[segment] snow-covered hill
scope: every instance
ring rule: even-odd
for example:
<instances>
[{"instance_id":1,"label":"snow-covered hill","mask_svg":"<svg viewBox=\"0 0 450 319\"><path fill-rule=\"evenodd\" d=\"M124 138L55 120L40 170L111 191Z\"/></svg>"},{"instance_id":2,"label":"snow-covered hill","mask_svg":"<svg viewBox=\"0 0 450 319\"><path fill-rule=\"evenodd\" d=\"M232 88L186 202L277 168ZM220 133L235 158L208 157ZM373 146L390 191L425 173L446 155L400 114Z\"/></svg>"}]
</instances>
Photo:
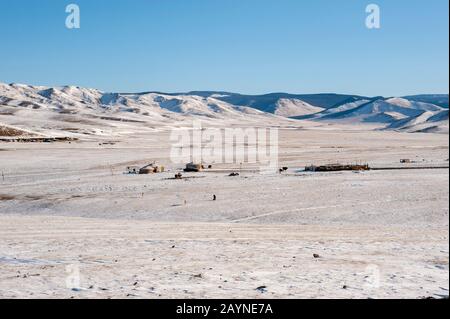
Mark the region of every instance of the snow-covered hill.
<instances>
[{"instance_id":1,"label":"snow-covered hill","mask_svg":"<svg viewBox=\"0 0 450 319\"><path fill-rule=\"evenodd\" d=\"M192 119L200 119L206 124L227 126L239 123L256 126L262 123L269 125L277 125L281 122L292 122L292 120L244 106L230 104L212 97L205 97L194 95L175 95L155 93L126 94L101 92L100 90L69 86L53 88L15 84L0 84L0 124L7 125L43 134L60 134L75 136L131 134L149 131L162 128L185 127L192 124Z\"/></svg>"},{"instance_id":2,"label":"snow-covered hill","mask_svg":"<svg viewBox=\"0 0 450 319\"><path fill-rule=\"evenodd\" d=\"M315 114L320 112L324 110L323 108L317 107L309 104L301 100L295 99L280 99L277 103L276 108L274 112L277 115L285 117L293 117L306 115Z\"/></svg>"},{"instance_id":3,"label":"snow-covered hill","mask_svg":"<svg viewBox=\"0 0 450 319\"><path fill-rule=\"evenodd\" d=\"M448 132L448 110L445 106L445 95L429 96L416 96L412 98L373 98L350 95L327 94L297 95L278 93L254 96L222 92L195 92L174 94L153 92L139 93L109 93L94 89L70 86L58 87L49 87L0 83L0 125L12 127L38 133L56 133L77 136L127 134L133 134L163 128L184 127L194 119L200 119L206 124L225 126L240 124L254 126L279 126L302 125L302 120L309 120L308 123L333 122L347 124L369 124L378 128L414 132ZM435 100L444 106L429 103Z\"/></svg>"},{"instance_id":4,"label":"snow-covered hill","mask_svg":"<svg viewBox=\"0 0 450 319\"><path fill-rule=\"evenodd\" d=\"M448 109L449 107L449 95L447 94L427 94L425 95L419 95L409 96L403 97L406 99L411 101L415 101L428 103L437 105Z\"/></svg>"},{"instance_id":5,"label":"snow-covered hill","mask_svg":"<svg viewBox=\"0 0 450 319\"><path fill-rule=\"evenodd\" d=\"M408 118L396 121L390 124L386 129L393 129L408 132L421 132L425 133L429 132L438 133L449 133L449 110L445 110L438 112L433 112L427 111L416 117Z\"/></svg>"},{"instance_id":6,"label":"snow-covered hill","mask_svg":"<svg viewBox=\"0 0 450 319\"><path fill-rule=\"evenodd\" d=\"M317 121L325 121L350 124L359 124L364 123L373 125L377 125L381 129L397 130L411 132L426 132L429 127L430 131L443 133L448 132L448 109L434 104L419 101L409 100L405 98L375 98L373 99L363 99L343 104L306 117L299 117L304 119L306 118Z\"/></svg>"}]
</instances>

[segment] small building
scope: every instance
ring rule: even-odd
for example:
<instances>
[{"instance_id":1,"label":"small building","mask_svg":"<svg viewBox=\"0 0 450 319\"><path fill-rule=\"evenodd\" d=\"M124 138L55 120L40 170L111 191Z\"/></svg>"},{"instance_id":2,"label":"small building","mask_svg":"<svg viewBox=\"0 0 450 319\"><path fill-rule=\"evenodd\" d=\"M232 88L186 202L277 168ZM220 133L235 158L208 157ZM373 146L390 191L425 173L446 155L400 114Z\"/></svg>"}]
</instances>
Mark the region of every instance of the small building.
<instances>
[{"instance_id":1,"label":"small building","mask_svg":"<svg viewBox=\"0 0 450 319\"><path fill-rule=\"evenodd\" d=\"M141 175L157 173L161 173L165 171L165 170L164 166L159 166L154 163L152 163L143 167L135 166L133 166L127 167L127 173L130 174L137 174Z\"/></svg>"},{"instance_id":2,"label":"small building","mask_svg":"<svg viewBox=\"0 0 450 319\"><path fill-rule=\"evenodd\" d=\"M165 171L165 170L164 166L159 166L154 163L153 163L139 169L139 174L144 175L144 174L148 174L161 173Z\"/></svg>"}]
</instances>

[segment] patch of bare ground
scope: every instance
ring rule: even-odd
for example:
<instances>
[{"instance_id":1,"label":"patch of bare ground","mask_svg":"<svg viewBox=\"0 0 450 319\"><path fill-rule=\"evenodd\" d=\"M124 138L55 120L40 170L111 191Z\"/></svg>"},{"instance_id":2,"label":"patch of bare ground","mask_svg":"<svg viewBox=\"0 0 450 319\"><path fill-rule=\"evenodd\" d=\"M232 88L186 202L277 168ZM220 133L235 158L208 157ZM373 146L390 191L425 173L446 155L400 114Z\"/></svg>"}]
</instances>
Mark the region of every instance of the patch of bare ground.
<instances>
[{"instance_id":1,"label":"patch of bare ground","mask_svg":"<svg viewBox=\"0 0 450 319\"><path fill-rule=\"evenodd\" d=\"M58 112L61 114L76 114L79 112L75 109L62 109Z\"/></svg>"},{"instance_id":2,"label":"patch of bare ground","mask_svg":"<svg viewBox=\"0 0 450 319\"><path fill-rule=\"evenodd\" d=\"M34 195L28 195L24 196L24 198L25 200L34 201L40 200L44 198L44 196Z\"/></svg>"},{"instance_id":3,"label":"patch of bare ground","mask_svg":"<svg viewBox=\"0 0 450 319\"><path fill-rule=\"evenodd\" d=\"M5 126L0 126L0 136L7 137L26 136L30 136L31 134L22 130L17 129Z\"/></svg>"},{"instance_id":4,"label":"patch of bare ground","mask_svg":"<svg viewBox=\"0 0 450 319\"><path fill-rule=\"evenodd\" d=\"M15 199L15 197L13 196L8 195L4 195L0 194L0 201L10 201Z\"/></svg>"},{"instance_id":5,"label":"patch of bare ground","mask_svg":"<svg viewBox=\"0 0 450 319\"><path fill-rule=\"evenodd\" d=\"M33 109L38 109L42 108L42 106L38 104L31 102L27 101L23 101L21 102L20 102L19 106L22 107L28 108L31 107Z\"/></svg>"},{"instance_id":6,"label":"patch of bare ground","mask_svg":"<svg viewBox=\"0 0 450 319\"><path fill-rule=\"evenodd\" d=\"M86 125L93 125L98 126L98 122L93 121L81 118L81 117L74 115L65 115L61 114L63 115L55 116L52 119L69 123L81 124Z\"/></svg>"},{"instance_id":7,"label":"patch of bare ground","mask_svg":"<svg viewBox=\"0 0 450 319\"><path fill-rule=\"evenodd\" d=\"M94 118L99 119L107 121L123 122L128 123L145 123L147 122L143 121L128 119L119 117L103 116L94 116L94 115L90 117Z\"/></svg>"},{"instance_id":8,"label":"patch of bare ground","mask_svg":"<svg viewBox=\"0 0 450 319\"><path fill-rule=\"evenodd\" d=\"M1 137L0 135L0 142L15 143L45 143L64 142L68 142L77 141L77 139L76 138L64 137Z\"/></svg>"},{"instance_id":9,"label":"patch of bare ground","mask_svg":"<svg viewBox=\"0 0 450 319\"><path fill-rule=\"evenodd\" d=\"M77 134L80 130L79 128L63 128L59 129L62 131L77 132Z\"/></svg>"},{"instance_id":10,"label":"patch of bare ground","mask_svg":"<svg viewBox=\"0 0 450 319\"><path fill-rule=\"evenodd\" d=\"M0 194L0 201L10 201L18 199L18 200L33 201L37 201L43 199L43 196L35 195L31 195L21 196L17 197L12 195Z\"/></svg>"},{"instance_id":11,"label":"patch of bare ground","mask_svg":"<svg viewBox=\"0 0 450 319\"><path fill-rule=\"evenodd\" d=\"M16 112L16 110L11 110L5 109L7 110L0 110L0 115L9 116L11 116L15 114ZM1 105L2 107L4 106L2 105Z\"/></svg>"}]
</instances>

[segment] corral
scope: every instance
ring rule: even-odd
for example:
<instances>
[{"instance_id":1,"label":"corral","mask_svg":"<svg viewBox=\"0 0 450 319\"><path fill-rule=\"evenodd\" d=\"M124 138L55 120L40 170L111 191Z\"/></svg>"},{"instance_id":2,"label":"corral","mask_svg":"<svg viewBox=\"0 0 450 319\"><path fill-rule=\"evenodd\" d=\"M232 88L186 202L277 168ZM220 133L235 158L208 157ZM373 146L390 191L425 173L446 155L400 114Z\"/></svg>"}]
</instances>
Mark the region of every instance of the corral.
<instances>
[{"instance_id":1,"label":"corral","mask_svg":"<svg viewBox=\"0 0 450 319\"><path fill-rule=\"evenodd\" d=\"M326 172L347 171L366 171L370 170L370 166L367 164L330 164L328 165L315 166L313 165L306 167L305 166L305 171L314 172Z\"/></svg>"}]
</instances>

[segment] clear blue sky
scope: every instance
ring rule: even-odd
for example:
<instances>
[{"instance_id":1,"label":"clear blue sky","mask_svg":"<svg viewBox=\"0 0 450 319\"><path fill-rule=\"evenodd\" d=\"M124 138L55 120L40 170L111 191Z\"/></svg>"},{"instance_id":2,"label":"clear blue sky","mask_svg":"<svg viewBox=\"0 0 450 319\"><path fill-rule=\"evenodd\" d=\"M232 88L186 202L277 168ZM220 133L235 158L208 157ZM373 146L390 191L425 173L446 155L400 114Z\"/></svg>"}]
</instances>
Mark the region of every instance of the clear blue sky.
<instances>
[{"instance_id":1,"label":"clear blue sky","mask_svg":"<svg viewBox=\"0 0 450 319\"><path fill-rule=\"evenodd\" d=\"M98 88L107 91L133 92L155 90L170 92L197 90L221 90L254 94L274 92L307 93L330 92L388 96L424 93L448 93L449 79L449 67L448 0L190 0L16 0L12 1L0 0L0 82L15 82L42 85L74 85ZM370 3L377 3L381 8L381 30L370 30L365 27L365 6ZM65 6L75 2L81 7L81 30L70 30L65 27Z\"/></svg>"}]
</instances>

